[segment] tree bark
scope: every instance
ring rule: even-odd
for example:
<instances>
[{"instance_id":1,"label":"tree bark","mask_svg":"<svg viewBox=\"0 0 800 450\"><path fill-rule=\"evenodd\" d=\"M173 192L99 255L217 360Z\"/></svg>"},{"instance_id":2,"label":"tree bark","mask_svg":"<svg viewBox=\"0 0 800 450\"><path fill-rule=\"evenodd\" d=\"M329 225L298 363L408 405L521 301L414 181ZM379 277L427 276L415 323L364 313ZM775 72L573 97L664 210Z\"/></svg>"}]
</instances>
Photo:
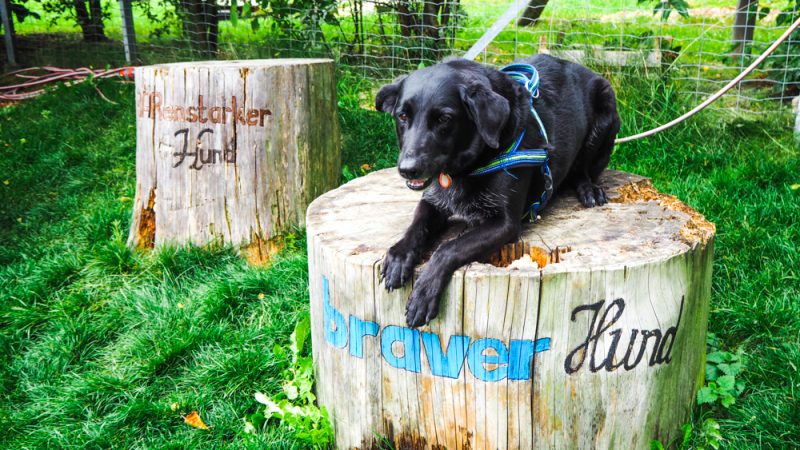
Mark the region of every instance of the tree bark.
<instances>
[{"instance_id":1,"label":"tree bark","mask_svg":"<svg viewBox=\"0 0 800 450\"><path fill-rule=\"evenodd\" d=\"M441 4L435 1L425 0L423 8L423 15L422 19L423 27L423 34L428 37L435 38L440 38L439 12L441 8Z\"/></svg>"},{"instance_id":2,"label":"tree bark","mask_svg":"<svg viewBox=\"0 0 800 450\"><path fill-rule=\"evenodd\" d=\"M92 39L96 41L103 41L107 40L104 31L102 5L100 0L88 0L90 16L90 27Z\"/></svg>"},{"instance_id":3,"label":"tree bark","mask_svg":"<svg viewBox=\"0 0 800 450\"><path fill-rule=\"evenodd\" d=\"M88 0L88 10L87 7L87 0L75 0L74 5L76 12L76 17L79 25L82 31L84 41L91 42L98 42L108 40L104 33L104 28L102 20L102 6L99 0Z\"/></svg>"},{"instance_id":4,"label":"tree bark","mask_svg":"<svg viewBox=\"0 0 800 450\"><path fill-rule=\"evenodd\" d=\"M202 0L181 0L181 6L185 15L183 23L184 30L193 48L206 57L210 58L215 56L218 46L218 13L216 3L212 1Z\"/></svg>"},{"instance_id":5,"label":"tree bark","mask_svg":"<svg viewBox=\"0 0 800 450\"><path fill-rule=\"evenodd\" d=\"M316 199L307 210L307 230L313 352L318 402L330 412L338 448L378 448L389 442L394 448L411 449L649 448L652 438L671 443L689 417L704 372L705 336L710 297L714 226L674 197L657 192L647 179L611 170L600 177L613 203L589 209L580 206L572 193L557 196L543 213L542 221L524 226L520 241L506 246L486 263L472 263L456 271L443 295L438 318L417 330L405 325L405 305L420 269L407 287L387 293L380 278L382 257L410 223L421 194L408 190L394 168L386 169L355 180ZM456 221L441 242L457 236L465 227ZM520 258L524 252L535 262Z\"/></svg>"},{"instance_id":6,"label":"tree bark","mask_svg":"<svg viewBox=\"0 0 800 450\"><path fill-rule=\"evenodd\" d=\"M757 9L758 5L758 0L738 0L737 8L735 13L733 29L733 39L732 37L733 49L731 55L734 57L740 57L749 52L748 45L752 42L755 27Z\"/></svg>"},{"instance_id":7,"label":"tree bark","mask_svg":"<svg viewBox=\"0 0 800 450\"><path fill-rule=\"evenodd\" d=\"M408 38L411 37L417 26L416 14L411 11L409 0L399 0L396 5L398 19L398 23L400 27L401 36Z\"/></svg>"},{"instance_id":8,"label":"tree bark","mask_svg":"<svg viewBox=\"0 0 800 450\"><path fill-rule=\"evenodd\" d=\"M529 5L526 9L523 14L520 18L517 23L520 26L534 26L543 12L549 0L530 0Z\"/></svg>"},{"instance_id":9,"label":"tree bark","mask_svg":"<svg viewBox=\"0 0 800 450\"><path fill-rule=\"evenodd\" d=\"M161 245L190 243L201 245L211 242L240 246L244 255L253 262L265 262L279 246L283 236L302 224L307 205L316 197L339 184L341 162L334 65L330 59L288 59L284 60L211 61L136 67L137 147L137 185L129 244L139 248L150 248Z\"/></svg>"}]
</instances>

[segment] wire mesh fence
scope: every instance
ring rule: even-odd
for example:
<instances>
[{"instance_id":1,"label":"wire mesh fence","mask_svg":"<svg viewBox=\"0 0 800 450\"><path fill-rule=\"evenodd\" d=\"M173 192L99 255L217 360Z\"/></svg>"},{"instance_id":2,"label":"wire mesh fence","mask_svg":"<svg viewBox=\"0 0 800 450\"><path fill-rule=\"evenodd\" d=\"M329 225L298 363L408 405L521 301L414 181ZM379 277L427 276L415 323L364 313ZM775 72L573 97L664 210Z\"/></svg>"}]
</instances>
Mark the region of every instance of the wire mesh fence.
<instances>
[{"instance_id":1,"label":"wire mesh fence","mask_svg":"<svg viewBox=\"0 0 800 450\"><path fill-rule=\"evenodd\" d=\"M195 60L288 57L333 57L341 68L380 83L423 65L428 65L451 55L463 55L509 7L523 6L520 0L142 0L133 3L133 23L137 42L134 65ZM786 23L800 14L800 0L656 0L524 0L528 6L521 17L511 21L476 57L479 61L498 66L524 56L544 52L577 61L612 74L622 70L666 79L684 92L700 98L712 93L742 70L785 29ZM1 0L24 14L13 14L18 60L21 65L86 66L104 67L126 65L120 2L109 0ZM800 93L800 37L797 33L718 106L757 111L787 103Z\"/></svg>"}]
</instances>

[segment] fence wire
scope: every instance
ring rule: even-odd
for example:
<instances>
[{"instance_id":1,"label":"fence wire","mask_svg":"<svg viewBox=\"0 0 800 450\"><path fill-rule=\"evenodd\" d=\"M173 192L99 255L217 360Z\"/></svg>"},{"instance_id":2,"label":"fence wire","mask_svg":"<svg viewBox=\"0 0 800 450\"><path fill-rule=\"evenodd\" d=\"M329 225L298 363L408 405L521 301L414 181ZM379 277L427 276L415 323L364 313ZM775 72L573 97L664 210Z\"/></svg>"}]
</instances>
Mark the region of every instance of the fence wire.
<instances>
[{"instance_id":1,"label":"fence wire","mask_svg":"<svg viewBox=\"0 0 800 450\"><path fill-rule=\"evenodd\" d=\"M143 0L133 3L134 28L137 42L135 65L196 60L289 57L332 57L344 69L379 83L451 55L462 56L516 0L213 0ZM800 0L688 0L687 16L681 10L682 0L529 0L531 5L523 17L508 24L478 56L476 60L498 66L531 54L546 53L573 60L613 75L622 70L666 79L684 92L699 99L715 91L745 67L784 30L785 10L796 15ZM119 2L108 0L10 0L10 6L23 5L31 14L15 20L17 60L23 65L88 66L103 67L125 65ZM800 93L800 38L797 33L717 107L760 110L787 103ZM96 19L91 15L102 10L99 33ZM736 17L737 3L747 9Z\"/></svg>"}]
</instances>

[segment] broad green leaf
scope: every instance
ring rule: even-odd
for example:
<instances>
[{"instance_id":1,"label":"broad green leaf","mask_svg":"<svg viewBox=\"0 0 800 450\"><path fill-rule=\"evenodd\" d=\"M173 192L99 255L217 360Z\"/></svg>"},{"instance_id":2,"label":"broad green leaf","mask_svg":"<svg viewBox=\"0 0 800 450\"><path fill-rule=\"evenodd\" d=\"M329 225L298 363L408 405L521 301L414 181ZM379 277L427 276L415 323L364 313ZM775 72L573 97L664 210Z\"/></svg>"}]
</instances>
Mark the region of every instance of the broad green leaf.
<instances>
[{"instance_id":1,"label":"broad green leaf","mask_svg":"<svg viewBox=\"0 0 800 450\"><path fill-rule=\"evenodd\" d=\"M727 364L723 363L718 365L718 369L726 375L735 376L739 374L743 366L742 363L737 363Z\"/></svg>"},{"instance_id":2,"label":"broad green leaf","mask_svg":"<svg viewBox=\"0 0 800 450\"><path fill-rule=\"evenodd\" d=\"M287 397L289 400L293 400L297 399L298 395L298 391L297 387L291 384L288 384L284 385L284 392L286 393Z\"/></svg>"},{"instance_id":3,"label":"broad green leaf","mask_svg":"<svg viewBox=\"0 0 800 450\"><path fill-rule=\"evenodd\" d=\"M731 405L735 403L735 398L732 394L724 393L721 399L721 404L726 408L730 407Z\"/></svg>"},{"instance_id":4,"label":"broad green leaf","mask_svg":"<svg viewBox=\"0 0 800 450\"><path fill-rule=\"evenodd\" d=\"M688 3L684 0L671 0L670 3L681 16L685 18L689 17L688 9L689 7Z\"/></svg>"},{"instance_id":5,"label":"broad green leaf","mask_svg":"<svg viewBox=\"0 0 800 450\"><path fill-rule=\"evenodd\" d=\"M251 5L249 1L245 0L243 4L242 17L244 19L249 18L251 11Z\"/></svg>"},{"instance_id":6,"label":"broad green leaf","mask_svg":"<svg viewBox=\"0 0 800 450\"><path fill-rule=\"evenodd\" d=\"M713 391L710 387L707 386L702 388L698 391L697 398L697 403L701 405L704 404L711 403L715 402L718 398L717 393Z\"/></svg>"},{"instance_id":7,"label":"broad green leaf","mask_svg":"<svg viewBox=\"0 0 800 450\"><path fill-rule=\"evenodd\" d=\"M291 349L293 353L293 361L297 361L301 354L306 340L310 332L310 317L306 315L298 321L290 338L291 345Z\"/></svg>"},{"instance_id":8,"label":"broad green leaf","mask_svg":"<svg viewBox=\"0 0 800 450\"><path fill-rule=\"evenodd\" d=\"M718 378L720 374L720 370L718 370L717 366L709 364L707 364L705 370L705 376L707 381L714 381Z\"/></svg>"},{"instance_id":9,"label":"broad green leaf","mask_svg":"<svg viewBox=\"0 0 800 450\"><path fill-rule=\"evenodd\" d=\"M652 440L651 442L650 440L650 450L664 450L664 446L663 445L660 441L656 440Z\"/></svg>"},{"instance_id":10,"label":"broad green leaf","mask_svg":"<svg viewBox=\"0 0 800 450\"><path fill-rule=\"evenodd\" d=\"M230 21L233 26L236 27L238 23L238 7L237 0L231 0L230 17Z\"/></svg>"},{"instance_id":11,"label":"broad green leaf","mask_svg":"<svg viewBox=\"0 0 800 450\"><path fill-rule=\"evenodd\" d=\"M732 355L730 353L717 351L707 354L706 361L711 363L718 364L729 361Z\"/></svg>"},{"instance_id":12,"label":"broad green leaf","mask_svg":"<svg viewBox=\"0 0 800 450\"><path fill-rule=\"evenodd\" d=\"M736 383L735 377L728 375L717 378L717 384L721 390L729 391L733 391L735 387L735 381Z\"/></svg>"},{"instance_id":13,"label":"broad green leaf","mask_svg":"<svg viewBox=\"0 0 800 450\"><path fill-rule=\"evenodd\" d=\"M681 429L682 429L683 435L681 446L682 449L687 447L691 439L693 431L693 427L692 423L688 423L683 425Z\"/></svg>"}]
</instances>

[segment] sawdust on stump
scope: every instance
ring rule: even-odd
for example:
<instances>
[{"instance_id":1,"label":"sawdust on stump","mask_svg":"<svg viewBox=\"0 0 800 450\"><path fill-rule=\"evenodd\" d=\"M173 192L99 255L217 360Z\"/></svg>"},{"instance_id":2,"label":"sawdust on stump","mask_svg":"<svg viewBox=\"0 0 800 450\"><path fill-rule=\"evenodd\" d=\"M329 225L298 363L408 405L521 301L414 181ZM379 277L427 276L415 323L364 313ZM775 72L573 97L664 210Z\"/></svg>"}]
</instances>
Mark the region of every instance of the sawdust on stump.
<instances>
[{"instance_id":1,"label":"sawdust on stump","mask_svg":"<svg viewBox=\"0 0 800 450\"><path fill-rule=\"evenodd\" d=\"M690 218L680 230L680 237L682 241L691 246L698 244L704 245L715 235L716 229L715 224L705 219L703 215L688 206L674 196L662 193L657 190L649 179L644 179L637 182L632 182L617 189L618 195L610 200L616 203L630 203L654 201L663 207L686 214Z\"/></svg>"}]
</instances>

